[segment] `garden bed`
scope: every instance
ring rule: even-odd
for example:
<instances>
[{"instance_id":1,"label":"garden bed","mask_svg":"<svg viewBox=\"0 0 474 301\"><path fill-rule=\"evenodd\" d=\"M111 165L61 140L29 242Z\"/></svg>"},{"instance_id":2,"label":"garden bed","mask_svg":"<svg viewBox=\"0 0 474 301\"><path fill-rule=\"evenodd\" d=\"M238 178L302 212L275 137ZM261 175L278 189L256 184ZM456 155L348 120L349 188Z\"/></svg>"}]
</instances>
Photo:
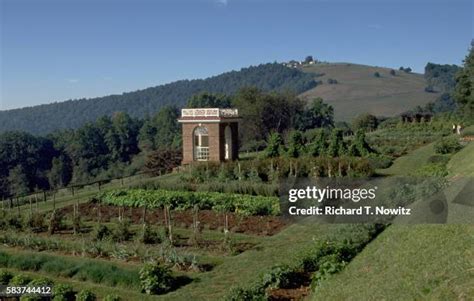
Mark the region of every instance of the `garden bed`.
<instances>
[{"instance_id":1,"label":"garden bed","mask_svg":"<svg viewBox=\"0 0 474 301\"><path fill-rule=\"evenodd\" d=\"M289 221L279 216L244 216L232 213L228 213L229 228L231 232L240 233L263 236L270 236L279 232L290 223ZM82 218L97 221L108 222L118 218L120 209L123 213L124 218L128 218L134 223L141 223L143 218L143 209L131 207L124 209L122 207L109 205L102 205L94 203L84 203L79 205L79 211ZM200 210L198 216L199 221L204 230L222 230L224 223L224 215L220 213L210 210ZM193 221L193 214L192 210L175 210L172 214L172 218L173 222L176 226L188 228L192 227ZM155 224L164 225L164 211L161 209L148 209L146 213L146 221L151 224ZM72 205L59 210L62 214L72 215L74 210Z\"/></svg>"}]
</instances>

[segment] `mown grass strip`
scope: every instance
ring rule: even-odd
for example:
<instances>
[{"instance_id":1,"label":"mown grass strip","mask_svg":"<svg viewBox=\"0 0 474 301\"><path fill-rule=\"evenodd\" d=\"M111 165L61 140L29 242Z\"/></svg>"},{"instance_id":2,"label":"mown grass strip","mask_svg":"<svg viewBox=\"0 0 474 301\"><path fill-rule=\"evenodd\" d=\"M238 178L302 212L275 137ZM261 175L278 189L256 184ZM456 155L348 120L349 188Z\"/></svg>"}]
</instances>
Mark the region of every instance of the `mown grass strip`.
<instances>
[{"instance_id":1,"label":"mown grass strip","mask_svg":"<svg viewBox=\"0 0 474 301\"><path fill-rule=\"evenodd\" d=\"M138 269L134 268L126 268L120 267L111 263L81 258L80 259L56 256L51 255L26 252L14 253L4 250L0 250L0 267L17 269L24 271L37 271L45 273L52 276L75 279L81 281L85 281L112 287L117 287L132 288L138 290L140 286L139 279Z\"/></svg>"}]
</instances>

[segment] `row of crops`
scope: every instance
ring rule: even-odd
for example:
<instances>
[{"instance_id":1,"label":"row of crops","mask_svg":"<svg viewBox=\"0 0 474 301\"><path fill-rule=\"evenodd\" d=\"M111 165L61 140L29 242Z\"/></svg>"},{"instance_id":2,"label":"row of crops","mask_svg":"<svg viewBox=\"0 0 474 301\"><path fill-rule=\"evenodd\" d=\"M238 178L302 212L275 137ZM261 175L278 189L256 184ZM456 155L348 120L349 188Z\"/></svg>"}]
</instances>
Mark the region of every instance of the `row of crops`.
<instances>
[{"instance_id":1,"label":"row of crops","mask_svg":"<svg viewBox=\"0 0 474 301\"><path fill-rule=\"evenodd\" d=\"M160 190L130 189L126 190L115 190L102 193L98 196L100 203L117 206L136 207L159 208L167 207L174 210L182 210L191 209L196 207L202 210L213 210L221 212L234 212L245 216L258 215L278 215L280 211L279 197L270 197L234 194L211 192L196 192L182 191Z\"/></svg>"}]
</instances>

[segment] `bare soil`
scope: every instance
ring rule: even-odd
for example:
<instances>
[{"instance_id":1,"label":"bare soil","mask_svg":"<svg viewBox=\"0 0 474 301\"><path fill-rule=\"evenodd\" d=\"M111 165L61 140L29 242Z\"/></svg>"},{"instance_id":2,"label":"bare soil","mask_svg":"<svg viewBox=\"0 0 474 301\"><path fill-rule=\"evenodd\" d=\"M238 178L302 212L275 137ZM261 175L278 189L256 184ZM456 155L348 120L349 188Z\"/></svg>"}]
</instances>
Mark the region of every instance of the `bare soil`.
<instances>
[{"instance_id":1,"label":"bare soil","mask_svg":"<svg viewBox=\"0 0 474 301\"><path fill-rule=\"evenodd\" d=\"M240 233L263 236L270 236L279 232L290 223L289 221L281 217L275 216L240 216L229 212L228 217L228 222L230 231L236 233ZM92 220L104 222L108 222L118 218L119 212L123 212L123 217L129 219L134 223L142 223L144 212L143 208L122 207L92 203L84 203L79 205L79 212L82 218L86 220ZM223 214L210 210L201 210L198 215L198 219L200 224L203 229L216 230L223 230L225 218ZM172 211L172 221L176 227L190 228L193 223L193 214L191 210L184 211ZM164 213L162 209L146 209L146 221L151 224L164 225ZM68 215L73 215L73 205L60 209L61 213Z\"/></svg>"},{"instance_id":2,"label":"bare soil","mask_svg":"<svg viewBox=\"0 0 474 301\"><path fill-rule=\"evenodd\" d=\"M268 292L270 301L290 301L288 300L295 301L302 300L310 294L311 273L302 273L304 272L298 274L298 276L288 287L276 289L273 289Z\"/></svg>"}]
</instances>

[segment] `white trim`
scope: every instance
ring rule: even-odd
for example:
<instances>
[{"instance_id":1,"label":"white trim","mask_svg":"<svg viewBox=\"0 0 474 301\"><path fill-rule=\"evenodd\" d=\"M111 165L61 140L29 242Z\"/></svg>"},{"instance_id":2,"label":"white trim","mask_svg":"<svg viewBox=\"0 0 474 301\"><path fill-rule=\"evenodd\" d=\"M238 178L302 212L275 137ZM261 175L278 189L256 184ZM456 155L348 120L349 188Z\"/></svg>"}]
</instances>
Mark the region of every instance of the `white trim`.
<instances>
[{"instance_id":1,"label":"white trim","mask_svg":"<svg viewBox=\"0 0 474 301\"><path fill-rule=\"evenodd\" d=\"M178 119L178 122L181 123L219 123L234 122L238 122L242 119L238 118L227 118L223 119L216 119L206 120L188 119Z\"/></svg>"}]
</instances>

